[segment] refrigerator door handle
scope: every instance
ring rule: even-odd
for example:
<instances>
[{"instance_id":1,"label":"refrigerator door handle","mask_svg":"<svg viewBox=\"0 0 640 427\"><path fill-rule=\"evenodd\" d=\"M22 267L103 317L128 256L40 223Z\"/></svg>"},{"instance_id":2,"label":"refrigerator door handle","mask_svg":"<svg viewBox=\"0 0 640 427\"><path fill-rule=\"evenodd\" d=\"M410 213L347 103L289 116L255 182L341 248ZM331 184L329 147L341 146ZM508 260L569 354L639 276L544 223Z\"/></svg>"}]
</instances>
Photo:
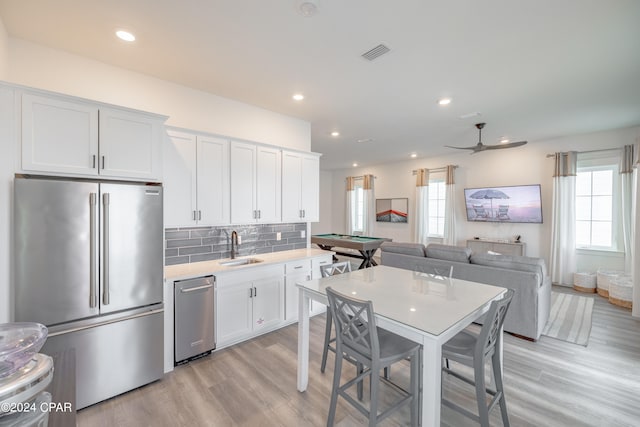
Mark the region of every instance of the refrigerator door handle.
<instances>
[{"instance_id":1,"label":"refrigerator door handle","mask_svg":"<svg viewBox=\"0 0 640 427\"><path fill-rule=\"evenodd\" d=\"M110 193L104 193L103 196L103 304L108 305L110 301L109 298L109 213Z\"/></svg>"},{"instance_id":2,"label":"refrigerator door handle","mask_svg":"<svg viewBox=\"0 0 640 427\"><path fill-rule=\"evenodd\" d=\"M97 306L96 289L96 267L97 263L96 260L96 215L97 193L90 193L90 265L90 293L89 297L90 299L89 304L90 308L94 308Z\"/></svg>"}]
</instances>

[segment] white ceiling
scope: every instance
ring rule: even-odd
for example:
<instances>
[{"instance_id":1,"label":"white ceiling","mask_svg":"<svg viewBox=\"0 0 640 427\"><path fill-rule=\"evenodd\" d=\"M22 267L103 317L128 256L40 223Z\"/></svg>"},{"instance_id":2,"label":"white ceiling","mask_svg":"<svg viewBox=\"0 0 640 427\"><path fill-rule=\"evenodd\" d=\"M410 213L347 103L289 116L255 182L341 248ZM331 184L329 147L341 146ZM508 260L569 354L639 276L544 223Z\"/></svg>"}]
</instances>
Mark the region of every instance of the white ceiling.
<instances>
[{"instance_id":1,"label":"white ceiling","mask_svg":"<svg viewBox=\"0 0 640 427\"><path fill-rule=\"evenodd\" d=\"M406 159L414 151L421 157L458 152L443 145L471 146L478 141L474 123L484 120L483 143L495 143L503 134L514 140L537 140L640 124L640 1L634 0L402 0L320 0L319 14L308 19L297 13L295 0L0 0L0 15L10 35L74 53L310 121L312 126L312 150L323 153L322 168L345 168L357 161L361 166ZM380 43L390 46L391 52L370 63L359 56ZM113 37L116 28L131 29L139 40L128 46ZM437 99L451 96L454 102L446 107L437 106ZM290 98L294 92L303 92L307 99L297 103ZM481 117L461 119L461 115L480 111ZM334 129L342 133L338 139L329 135ZM371 143L356 143L370 137Z\"/></svg>"}]
</instances>

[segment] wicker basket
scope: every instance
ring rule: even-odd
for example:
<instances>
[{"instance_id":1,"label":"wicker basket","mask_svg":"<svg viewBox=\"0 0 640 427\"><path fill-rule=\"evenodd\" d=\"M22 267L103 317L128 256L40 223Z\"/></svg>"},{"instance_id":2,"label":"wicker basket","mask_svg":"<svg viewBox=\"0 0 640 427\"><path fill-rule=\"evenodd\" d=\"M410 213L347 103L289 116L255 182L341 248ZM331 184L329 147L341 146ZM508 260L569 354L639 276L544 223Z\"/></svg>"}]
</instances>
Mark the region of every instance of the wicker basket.
<instances>
[{"instance_id":1,"label":"wicker basket","mask_svg":"<svg viewBox=\"0 0 640 427\"><path fill-rule=\"evenodd\" d=\"M619 276L624 274L624 271L615 270L611 270L599 269L597 272L597 291L600 296L607 298L609 297L609 288L611 280L615 279Z\"/></svg>"},{"instance_id":2,"label":"wicker basket","mask_svg":"<svg viewBox=\"0 0 640 427\"><path fill-rule=\"evenodd\" d=\"M610 281L609 288L609 303L627 308L632 308L633 281L630 275L622 275Z\"/></svg>"},{"instance_id":3,"label":"wicker basket","mask_svg":"<svg viewBox=\"0 0 640 427\"><path fill-rule=\"evenodd\" d=\"M578 272L574 274L574 283L573 288L578 291L582 292L591 293L596 293L597 277L596 273L590 272Z\"/></svg>"}]
</instances>

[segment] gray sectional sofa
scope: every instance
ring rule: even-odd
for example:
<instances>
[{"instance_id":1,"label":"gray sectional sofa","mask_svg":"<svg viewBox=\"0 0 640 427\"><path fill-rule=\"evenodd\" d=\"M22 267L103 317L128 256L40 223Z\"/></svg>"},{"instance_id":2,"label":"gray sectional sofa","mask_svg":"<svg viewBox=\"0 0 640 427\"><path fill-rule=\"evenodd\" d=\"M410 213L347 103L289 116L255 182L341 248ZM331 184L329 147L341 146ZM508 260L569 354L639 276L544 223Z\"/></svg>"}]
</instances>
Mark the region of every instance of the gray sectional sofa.
<instances>
[{"instance_id":1,"label":"gray sectional sofa","mask_svg":"<svg viewBox=\"0 0 640 427\"><path fill-rule=\"evenodd\" d=\"M513 289L515 293L504 323L504 330L529 339L538 340L549 316L551 296L551 282L543 259L519 256L483 254L472 254L471 250L465 247L431 244L426 247L422 244L385 242L381 247L381 261L383 265L415 270L421 266L446 267L453 266L453 277L460 279L500 286Z\"/></svg>"}]
</instances>

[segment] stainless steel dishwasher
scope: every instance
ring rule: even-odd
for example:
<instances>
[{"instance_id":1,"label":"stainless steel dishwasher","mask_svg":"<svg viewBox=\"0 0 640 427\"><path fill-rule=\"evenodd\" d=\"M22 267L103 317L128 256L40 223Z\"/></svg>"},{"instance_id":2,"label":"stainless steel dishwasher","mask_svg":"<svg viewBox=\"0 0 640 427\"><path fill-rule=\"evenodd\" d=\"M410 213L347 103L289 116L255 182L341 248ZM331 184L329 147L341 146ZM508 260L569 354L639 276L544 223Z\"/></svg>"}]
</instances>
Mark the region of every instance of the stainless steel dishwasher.
<instances>
[{"instance_id":1,"label":"stainless steel dishwasher","mask_svg":"<svg viewBox=\"0 0 640 427\"><path fill-rule=\"evenodd\" d=\"M206 276L200 278L178 281L174 281L174 352L176 364L208 353L215 348L214 324L215 290L215 276Z\"/></svg>"}]
</instances>

